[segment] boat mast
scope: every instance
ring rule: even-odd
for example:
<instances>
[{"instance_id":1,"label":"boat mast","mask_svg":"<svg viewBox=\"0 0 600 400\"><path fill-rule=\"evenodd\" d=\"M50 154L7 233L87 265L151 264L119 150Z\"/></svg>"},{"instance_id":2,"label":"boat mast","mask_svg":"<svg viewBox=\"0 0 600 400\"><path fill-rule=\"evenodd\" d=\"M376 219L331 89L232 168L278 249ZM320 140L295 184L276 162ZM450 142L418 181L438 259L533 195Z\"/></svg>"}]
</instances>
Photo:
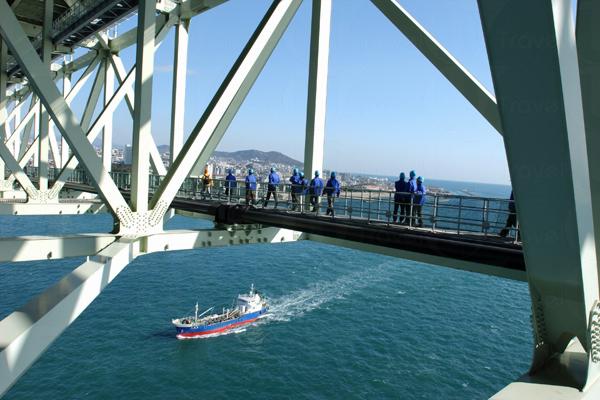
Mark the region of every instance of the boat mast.
<instances>
[{"instance_id":1,"label":"boat mast","mask_svg":"<svg viewBox=\"0 0 600 400\"><path fill-rule=\"evenodd\" d=\"M195 320L197 323L198 317L198 301L195 306Z\"/></svg>"}]
</instances>

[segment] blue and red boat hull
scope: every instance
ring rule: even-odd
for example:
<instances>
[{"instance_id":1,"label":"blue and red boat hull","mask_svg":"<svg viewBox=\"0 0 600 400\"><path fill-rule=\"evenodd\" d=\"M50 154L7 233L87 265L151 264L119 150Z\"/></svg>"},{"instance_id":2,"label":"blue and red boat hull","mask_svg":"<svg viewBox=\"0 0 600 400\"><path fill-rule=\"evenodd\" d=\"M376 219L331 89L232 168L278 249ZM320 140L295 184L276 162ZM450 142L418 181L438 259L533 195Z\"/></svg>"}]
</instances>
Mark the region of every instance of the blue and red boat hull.
<instances>
[{"instance_id":1,"label":"blue and red boat hull","mask_svg":"<svg viewBox=\"0 0 600 400\"><path fill-rule=\"evenodd\" d=\"M185 327L176 327L177 333L176 337L180 339L197 337L207 335L221 333L231 329L251 323L255 321L266 313L268 309L265 307L258 311L246 314L237 318L213 324Z\"/></svg>"}]
</instances>

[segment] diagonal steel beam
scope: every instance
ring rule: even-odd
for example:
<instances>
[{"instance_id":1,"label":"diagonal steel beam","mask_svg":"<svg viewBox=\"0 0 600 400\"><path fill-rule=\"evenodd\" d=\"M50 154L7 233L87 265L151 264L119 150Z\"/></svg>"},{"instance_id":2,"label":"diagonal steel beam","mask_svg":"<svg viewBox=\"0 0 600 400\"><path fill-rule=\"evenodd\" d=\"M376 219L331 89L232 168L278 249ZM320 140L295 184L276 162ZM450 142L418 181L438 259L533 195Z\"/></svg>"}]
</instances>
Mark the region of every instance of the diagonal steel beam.
<instances>
[{"instance_id":1,"label":"diagonal steel beam","mask_svg":"<svg viewBox=\"0 0 600 400\"><path fill-rule=\"evenodd\" d=\"M266 14L233 66L184 145L181 151L154 195L149 208L153 208L158 204L169 205L172 201L183 182L197 161L202 164L207 160L221 139L225 132L286 29L301 4L302 0L284 0L273 2Z\"/></svg>"},{"instance_id":2,"label":"diagonal steel beam","mask_svg":"<svg viewBox=\"0 0 600 400\"><path fill-rule=\"evenodd\" d=\"M103 128L107 119L110 118L125 95L135 78L135 67L132 67L123 82L115 92L102 111L90 128L87 133L87 139L91 144L95 140ZM78 159L71 155L65 163L61 171L52 188L53 192L59 192L62 188L72 173L79 163Z\"/></svg>"},{"instance_id":3,"label":"diagonal steel beam","mask_svg":"<svg viewBox=\"0 0 600 400\"><path fill-rule=\"evenodd\" d=\"M36 134L30 146L28 143L28 134L31 130L32 125L35 120L31 118L38 115L39 109L39 99L36 102L35 95L32 95L32 102L28 113L10 138L7 142L8 143L16 138L15 133L19 134L23 129L27 136L21 143L21 149L19 152L18 163L22 169L34 155L39 142L39 135ZM80 91L91 76L93 71L100 61L100 57L96 56L88 66L75 85L70 89L68 94L65 99L68 105L70 104ZM64 167L67 159L63 160L61 155L61 163ZM15 177L12 175L9 179L11 183L14 182ZM55 126L52 120L50 123L51 130Z\"/></svg>"},{"instance_id":4,"label":"diagonal steel beam","mask_svg":"<svg viewBox=\"0 0 600 400\"><path fill-rule=\"evenodd\" d=\"M148 139L147 146L149 147L151 164L156 174L162 176L166 175L166 169L163 163L155 141L152 135ZM120 57L116 55L112 55L111 59L111 63L115 71L115 75L119 84L124 81L126 74L124 65ZM126 89L126 101L131 114L133 117L133 113L135 97L134 91L130 83ZM156 42L156 48L159 48L160 42ZM165 36L159 35L163 38Z\"/></svg>"},{"instance_id":5,"label":"diagonal steel beam","mask_svg":"<svg viewBox=\"0 0 600 400\"><path fill-rule=\"evenodd\" d=\"M58 282L0 321L0 395L4 394L29 367L64 330L74 321L103 290L139 253L139 242L122 239L110 245L95 256L90 258Z\"/></svg>"},{"instance_id":6,"label":"diagonal steel beam","mask_svg":"<svg viewBox=\"0 0 600 400\"><path fill-rule=\"evenodd\" d=\"M81 122L81 127L84 132L88 130L102 90L103 89L105 76L104 69L105 67L103 63L100 63L95 76L94 82L86 103L82 117Z\"/></svg>"},{"instance_id":7,"label":"diagonal steel beam","mask_svg":"<svg viewBox=\"0 0 600 400\"><path fill-rule=\"evenodd\" d=\"M370 0L415 46L482 115L501 135L503 131L495 97L463 66L413 17L395 0Z\"/></svg>"},{"instance_id":8,"label":"diagonal steel beam","mask_svg":"<svg viewBox=\"0 0 600 400\"><path fill-rule=\"evenodd\" d=\"M127 203L103 166L93 147L87 140L77 118L60 93L51 78L49 71L45 68L6 0L0 0L0 33L8 44L12 54L19 63L23 71L48 112L76 155L80 159L92 180L100 195L114 214L120 208L122 213L129 209Z\"/></svg>"},{"instance_id":9,"label":"diagonal steel beam","mask_svg":"<svg viewBox=\"0 0 600 400\"><path fill-rule=\"evenodd\" d=\"M18 182L28 195L29 197L34 199L38 197L38 191L24 171L11 153L9 149L4 142L0 140L0 159L2 159L6 165L7 168L11 170L13 175ZM12 185L13 180L9 180Z\"/></svg>"}]
</instances>

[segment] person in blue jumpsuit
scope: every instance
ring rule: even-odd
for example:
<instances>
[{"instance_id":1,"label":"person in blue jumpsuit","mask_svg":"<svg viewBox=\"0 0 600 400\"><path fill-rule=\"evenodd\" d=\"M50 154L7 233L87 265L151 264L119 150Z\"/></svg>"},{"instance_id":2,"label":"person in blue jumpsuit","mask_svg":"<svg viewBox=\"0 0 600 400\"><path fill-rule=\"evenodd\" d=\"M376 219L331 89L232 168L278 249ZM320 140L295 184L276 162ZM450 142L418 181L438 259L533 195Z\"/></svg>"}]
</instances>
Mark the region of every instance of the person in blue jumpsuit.
<instances>
[{"instance_id":1,"label":"person in blue jumpsuit","mask_svg":"<svg viewBox=\"0 0 600 400\"><path fill-rule=\"evenodd\" d=\"M322 195L324 186L323 180L319 176L319 171L315 171L314 176L310 183L309 190L310 199L310 203L312 206L312 212L318 212L320 207L320 196Z\"/></svg>"},{"instance_id":2,"label":"person in blue jumpsuit","mask_svg":"<svg viewBox=\"0 0 600 400\"><path fill-rule=\"evenodd\" d=\"M280 177L276 171L276 170L273 166L268 177L268 188L266 198L264 202L264 207L266 208L269 200L272 194L275 202L274 208L278 208L278 203L277 186L280 182Z\"/></svg>"},{"instance_id":3,"label":"person in blue jumpsuit","mask_svg":"<svg viewBox=\"0 0 600 400\"><path fill-rule=\"evenodd\" d=\"M300 172L299 174L300 178L300 183L299 181L300 189L299 198L300 210L301 212L305 211L305 206L308 202L306 201L307 199L309 187L309 183L308 179L305 178L304 172Z\"/></svg>"},{"instance_id":4,"label":"person in blue jumpsuit","mask_svg":"<svg viewBox=\"0 0 600 400\"><path fill-rule=\"evenodd\" d=\"M327 182L324 191L325 195L326 193L328 205L326 214L334 217L334 208L335 198L338 198L340 194L340 186L339 182L336 178L336 173L334 170L331 174L330 178Z\"/></svg>"},{"instance_id":5,"label":"person in blue jumpsuit","mask_svg":"<svg viewBox=\"0 0 600 400\"><path fill-rule=\"evenodd\" d=\"M295 168L294 167L293 174L289 179L290 184L291 182L291 197L292 201L291 210L294 211L296 210L298 203L298 196L301 191L300 182L299 169Z\"/></svg>"},{"instance_id":6,"label":"person in blue jumpsuit","mask_svg":"<svg viewBox=\"0 0 600 400\"><path fill-rule=\"evenodd\" d=\"M225 193L226 197L231 195L233 191L231 190L237 187L237 183L236 178L233 174L232 169L227 169L228 174L225 179L226 180Z\"/></svg>"},{"instance_id":7,"label":"person in blue jumpsuit","mask_svg":"<svg viewBox=\"0 0 600 400\"><path fill-rule=\"evenodd\" d=\"M254 174L254 170L251 167L248 171L248 175L245 179L246 197L246 206L254 205L256 201L257 180Z\"/></svg>"},{"instance_id":8,"label":"person in blue jumpsuit","mask_svg":"<svg viewBox=\"0 0 600 400\"><path fill-rule=\"evenodd\" d=\"M409 215L407 218L409 221L404 221L407 223L411 220L412 220L412 224L414 225L415 221L413 220L414 210L413 212L414 202L414 195L416 191L417 186L416 179L416 174L414 170L411 170L409 174L408 188L410 205L409 208Z\"/></svg>"},{"instance_id":9,"label":"person in blue jumpsuit","mask_svg":"<svg viewBox=\"0 0 600 400\"><path fill-rule=\"evenodd\" d=\"M410 203L409 184L405 179L405 175L403 171L399 176L399 180L395 182L394 206L393 217L393 222L396 223L398 219L398 210L400 207L400 224L406 223L409 216Z\"/></svg>"},{"instance_id":10,"label":"person in blue jumpsuit","mask_svg":"<svg viewBox=\"0 0 600 400\"><path fill-rule=\"evenodd\" d=\"M414 193L413 206L413 217L415 224L418 228L423 226L422 215L422 208L425 203L426 199L426 189L424 183L423 185L424 180L420 175L416 181L416 189Z\"/></svg>"}]
</instances>

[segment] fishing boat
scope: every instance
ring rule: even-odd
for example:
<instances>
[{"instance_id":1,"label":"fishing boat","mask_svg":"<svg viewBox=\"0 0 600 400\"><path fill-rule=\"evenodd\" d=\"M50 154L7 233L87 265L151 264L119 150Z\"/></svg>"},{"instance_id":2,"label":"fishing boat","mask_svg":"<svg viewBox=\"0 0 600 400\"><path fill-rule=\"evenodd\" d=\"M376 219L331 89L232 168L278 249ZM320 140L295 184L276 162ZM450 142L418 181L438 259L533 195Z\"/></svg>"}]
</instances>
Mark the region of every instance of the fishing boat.
<instances>
[{"instance_id":1,"label":"fishing boat","mask_svg":"<svg viewBox=\"0 0 600 400\"><path fill-rule=\"evenodd\" d=\"M206 315L214 309L214 306L199 314L199 307L196 302L194 315L171 320L177 331L176 337L179 339L184 339L219 333L250 323L265 315L268 310L268 304L254 288L252 284L249 293L238 295L235 307L231 309L223 309L221 314L216 314Z\"/></svg>"}]
</instances>

